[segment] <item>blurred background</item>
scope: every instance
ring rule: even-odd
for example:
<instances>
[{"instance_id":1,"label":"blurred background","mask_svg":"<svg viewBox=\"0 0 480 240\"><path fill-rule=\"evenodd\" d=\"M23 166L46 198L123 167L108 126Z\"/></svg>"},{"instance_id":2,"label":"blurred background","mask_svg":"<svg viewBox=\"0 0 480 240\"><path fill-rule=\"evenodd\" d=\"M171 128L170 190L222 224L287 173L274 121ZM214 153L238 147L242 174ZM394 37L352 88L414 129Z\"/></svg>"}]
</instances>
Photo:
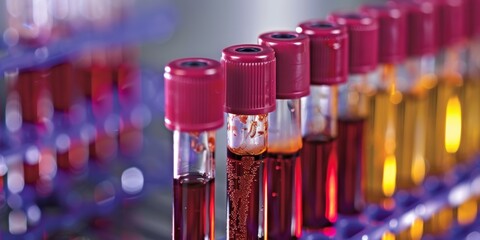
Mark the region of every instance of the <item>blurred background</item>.
<instances>
[{"instance_id":1,"label":"blurred background","mask_svg":"<svg viewBox=\"0 0 480 240\"><path fill-rule=\"evenodd\" d=\"M0 238L37 239L64 239L74 236L89 239L171 239L172 165L172 134L163 126L163 68L170 60L187 57L205 57L219 60L223 48L234 44L256 43L259 33L275 30L292 30L302 21L315 18L324 18L330 12L336 10L352 10L368 0L310 0L288 1L284 0L244 1L128 0L83 0L79 1L31 0L6 0L0 6L4 50L10 52L10 58L0 62L3 70L8 70L1 85L6 130L2 132L5 142L0 149L2 155L0 168L3 178L1 185L5 185L0 208ZM63 88L50 90L55 111L48 121L35 115L42 110L33 109L33 117L29 118L25 106L39 99L32 99L40 85L23 84L21 79L28 75L46 71L60 72L64 79L67 72L78 79L84 100L75 100L66 112L55 100L64 101ZM75 138L88 142L88 159L101 159L87 163L79 174L64 170L46 172L52 189L39 197L39 187L46 184L37 173L31 182L27 176L18 176L22 167L24 175L32 171L31 159L61 158L67 150L69 156L74 155ZM218 132L216 162L216 236L221 237L225 235L226 200L225 185L226 136L224 127ZM141 99L137 103L124 105L121 101L130 100L129 92L123 97L123 77L126 71L131 83L141 87ZM103 76L104 67L118 66L111 80L114 84L106 84L96 87L82 77L86 74L92 78ZM167 8L175 20L167 23L139 17L144 11ZM147 29L135 38L135 31L125 26L125 32L130 31L130 38L121 35L122 20L127 26L130 18L141 19L135 26ZM143 134L129 135L122 140L122 134L131 132L125 130L129 121L139 129L145 127ZM122 141L140 143L141 149L129 153L122 150ZM99 152L110 150L109 137L118 141L105 164ZM38 67L36 61L23 61L43 55L46 46L48 63ZM172 31L157 32L160 37L146 33L168 28L164 24L175 23ZM102 31L126 41L102 40ZM19 127L9 127L15 120L20 111L23 118ZM52 21L49 36L42 36L43 26ZM141 74L138 83L132 75L132 67ZM119 50L120 64L111 55ZM23 105L23 110L11 110L15 104ZM85 112L77 123L78 108ZM105 96L113 98L111 105L104 102ZM103 89L113 86L119 90L113 92ZM96 44L75 44L88 42L96 38ZM57 7L48 12L47 3ZM64 57L68 55L68 59L55 58L54 53ZM91 207L87 204L92 198L95 206ZM15 167L23 161L28 161L21 167ZM24 94L32 97L23 100ZM85 38L85 32L92 34ZM140 115L140 121L133 117ZM55 166L59 169L69 167ZM73 70L64 65L73 66Z\"/></svg>"}]
</instances>

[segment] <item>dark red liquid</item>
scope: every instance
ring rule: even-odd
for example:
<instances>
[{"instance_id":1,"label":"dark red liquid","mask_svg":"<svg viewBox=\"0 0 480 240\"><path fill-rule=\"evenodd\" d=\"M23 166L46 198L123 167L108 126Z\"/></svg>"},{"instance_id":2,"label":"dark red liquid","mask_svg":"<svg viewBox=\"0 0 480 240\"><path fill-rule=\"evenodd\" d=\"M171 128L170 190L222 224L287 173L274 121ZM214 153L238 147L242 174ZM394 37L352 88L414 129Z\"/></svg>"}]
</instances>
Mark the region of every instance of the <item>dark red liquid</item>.
<instances>
[{"instance_id":1,"label":"dark red liquid","mask_svg":"<svg viewBox=\"0 0 480 240\"><path fill-rule=\"evenodd\" d=\"M19 73L18 77L17 86L17 90L20 96L20 101L22 117L23 121L27 122L36 123L40 122L43 118L47 116L48 110L45 104L40 104L40 99L48 97L47 79L51 73L46 70L24 70Z\"/></svg>"},{"instance_id":2,"label":"dark red liquid","mask_svg":"<svg viewBox=\"0 0 480 240\"><path fill-rule=\"evenodd\" d=\"M246 239L248 240L259 239L259 221L260 189L263 160L266 154L245 156L240 156L228 151L227 158L227 233L230 239Z\"/></svg>"},{"instance_id":3,"label":"dark red liquid","mask_svg":"<svg viewBox=\"0 0 480 240\"><path fill-rule=\"evenodd\" d=\"M72 143L68 150L62 151L57 151L57 166L61 169L72 172L80 171L86 167L88 156L88 151L87 146L80 142Z\"/></svg>"},{"instance_id":4,"label":"dark red liquid","mask_svg":"<svg viewBox=\"0 0 480 240\"><path fill-rule=\"evenodd\" d=\"M91 97L93 112L96 118L102 118L112 112L113 108L113 72L112 68L108 66L98 65L93 65L91 71Z\"/></svg>"},{"instance_id":5,"label":"dark red liquid","mask_svg":"<svg viewBox=\"0 0 480 240\"><path fill-rule=\"evenodd\" d=\"M73 103L79 96L77 90L79 86L77 85L78 83L75 78L76 74L73 66L71 63L65 62L52 67L52 73L49 79L50 86L50 90L52 95L52 101L54 106L56 110L64 111L68 111L73 104Z\"/></svg>"},{"instance_id":6,"label":"dark red liquid","mask_svg":"<svg viewBox=\"0 0 480 240\"><path fill-rule=\"evenodd\" d=\"M183 176L178 179L174 179L173 225L173 239L177 240L204 239L214 239L214 223L215 213L214 215L215 206L214 202L215 196L215 186L214 179L206 177L202 175L196 174L194 175Z\"/></svg>"},{"instance_id":7,"label":"dark red liquid","mask_svg":"<svg viewBox=\"0 0 480 240\"><path fill-rule=\"evenodd\" d=\"M303 139L303 148L301 151L302 171L303 201L303 227L307 230L319 230L326 227L332 226L337 217L337 144L336 140L320 135L308 136Z\"/></svg>"},{"instance_id":8,"label":"dark red liquid","mask_svg":"<svg viewBox=\"0 0 480 240\"><path fill-rule=\"evenodd\" d=\"M268 233L268 237L274 239L290 239L295 236L295 232L292 232L292 225L296 227L294 216L296 210L295 207L295 199L296 195L295 186L295 178L296 162L299 161L299 153L287 154L289 155L269 153L267 159L265 160L264 175L267 196L265 201L267 202L267 221L266 228Z\"/></svg>"},{"instance_id":9,"label":"dark red liquid","mask_svg":"<svg viewBox=\"0 0 480 240\"><path fill-rule=\"evenodd\" d=\"M40 177L40 174L39 163L34 164L30 164L25 162L23 165L24 175L24 180L26 184L35 184L39 181Z\"/></svg>"},{"instance_id":10,"label":"dark red liquid","mask_svg":"<svg viewBox=\"0 0 480 240\"><path fill-rule=\"evenodd\" d=\"M117 152L117 140L116 136L111 136L108 134L104 133L100 133L96 136L95 140L90 143L89 148L90 157L95 160L99 161L100 162L106 162L112 159L116 156Z\"/></svg>"},{"instance_id":11,"label":"dark red liquid","mask_svg":"<svg viewBox=\"0 0 480 240\"><path fill-rule=\"evenodd\" d=\"M364 138L365 120L355 120L351 121L345 120L338 120L339 128L338 143L340 147L338 154L339 162L339 170L338 174L339 180L339 188L338 199L339 213L349 215L358 213L362 211L364 203L364 199L362 183L362 176L364 161L364 150L365 142Z\"/></svg>"}]
</instances>

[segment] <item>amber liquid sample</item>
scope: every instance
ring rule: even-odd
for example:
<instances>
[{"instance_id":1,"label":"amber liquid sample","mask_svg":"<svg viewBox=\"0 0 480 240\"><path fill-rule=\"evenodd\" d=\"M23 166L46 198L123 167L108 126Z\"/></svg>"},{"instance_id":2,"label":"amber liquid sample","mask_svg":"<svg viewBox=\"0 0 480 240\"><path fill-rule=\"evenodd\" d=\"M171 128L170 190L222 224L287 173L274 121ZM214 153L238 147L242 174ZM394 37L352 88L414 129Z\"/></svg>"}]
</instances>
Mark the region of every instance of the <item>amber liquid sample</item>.
<instances>
[{"instance_id":1,"label":"amber liquid sample","mask_svg":"<svg viewBox=\"0 0 480 240\"><path fill-rule=\"evenodd\" d=\"M396 185L396 169L397 171L395 152L396 145L395 140L395 127L396 106L397 100L396 96L384 91L380 91L374 96L370 98L370 108L367 126L366 145L366 152L365 185L365 194L367 202L379 204L384 202L393 195Z\"/></svg>"},{"instance_id":2,"label":"amber liquid sample","mask_svg":"<svg viewBox=\"0 0 480 240\"><path fill-rule=\"evenodd\" d=\"M350 120L346 119L340 119L338 122L338 143L341 147L338 152L338 209L339 213L347 215L357 214L363 210L365 200L362 181L362 177L364 165L365 151L364 153L365 139L364 133L365 129L365 120L361 119L354 119Z\"/></svg>"},{"instance_id":3,"label":"amber liquid sample","mask_svg":"<svg viewBox=\"0 0 480 240\"><path fill-rule=\"evenodd\" d=\"M268 157L265 161L264 172L266 181L265 185L267 194L266 200L268 204L267 220L266 224L269 238L276 239L290 239L295 236L296 232L292 232L292 227L297 227L296 221L299 219L294 219L294 214L296 210L296 193L295 189L296 165L299 160L299 153L287 154L282 154L268 153Z\"/></svg>"},{"instance_id":4,"label":"amber liquid sample","mask_svg":"<svg viewBox=\"0 0 480 240\"><path fill-rule=\"evenodd\" d=\"M444 81L440 81L438 85L429 92L428 105L429 103L428 109L427 142L426 155L429 166L428 174L438 176L442 175L451 169L455 163L455 155L460 145L461 121L446 121L449 119L461 120L461 109L456 93L457 89L451 86Z\"/></svg>"},{"instance_id":5,"label":"amber liquid sample","mask_svg":"<svg viewBox=\"0 0 480 240\"><path fill-rule=\"evenodd\" d=\"M173 239L178 240L201 239L207 239L211 240L215 239L214 234L214 215L215 208L214 204L215 192L215 183L213 178L209 178L199 174L194 174L192 175L182 176L178 179L174 179L173 183L174 187L174 198L173 207L174 211L173 220L174 224Z\"/></svg>"},{"instance_id":6,"label":"amber liquid sample","mask_svg":"<svg viewBox=\"0 0 480 240\"><path fill-rule=\"evenodd\" d=\"M457 160L464 162L471 160L475 155L479 153L480 147L480 130L479 126L480 122L480 81L477 79L466 79L463 85L460 90L460 101L463 108L462 115L462 124L461 143L457 155Z\"/></svg>"},{"instance_id":7,"label":"amber liquid sample","mask_svg":"<svg viewBox=\"0 0 480 240\"><path fill-rule=\"evenodd\" d=\"M302 193L303 209L302 213L303 217L303 227L307 230L320 230L324 228L332 226L337 217L337 166L338 162L337 155L337 143L335 139L320 135L306 136L303 140L303 149L301 150L302 172Z\"/></svg>"},{"instance_id":8,"label":"amber liquid sample","mask_svg":"<svg viewBox=\"0 0 480 240\"><path fill-rule=\"evenodd\" d=\"M451 226L453 221L453 210L450 208L446 208L444 209L443 209L431 216L431 218L427 220L424 227L425 227L425 233L431 235L437 236L441 236L443 234L447 233Z\"/></svg>"},{"instance_id":9,"label":"amber liquid sample","mask_svg":"<svg viewBox=\"0 0 480 240\"><path fill-rule=\"evenodd\" d=\"M262 167L266 154L241 156L234 153L228 150L227 155L227 228L227 234L230 239L247 239L245 240L259 239L259 220L262 216L259 215L260 197L260 186L262 178Z\"/></svg>"},{"instance_id":10,"label":"amber liquid sample","mask_svg":"<svg viewBox=\"0 0 480 240\"><path fill-rule=\"evenodd\" d=\"M426 96L410 94L404 94L401 101L397 106L397 122L396 143L397 171L397 185L399 189L409 190L421 183L425 177L426 165L425 159L426 137L427 118L428 104Z\"/></svg>"}]
</instances>

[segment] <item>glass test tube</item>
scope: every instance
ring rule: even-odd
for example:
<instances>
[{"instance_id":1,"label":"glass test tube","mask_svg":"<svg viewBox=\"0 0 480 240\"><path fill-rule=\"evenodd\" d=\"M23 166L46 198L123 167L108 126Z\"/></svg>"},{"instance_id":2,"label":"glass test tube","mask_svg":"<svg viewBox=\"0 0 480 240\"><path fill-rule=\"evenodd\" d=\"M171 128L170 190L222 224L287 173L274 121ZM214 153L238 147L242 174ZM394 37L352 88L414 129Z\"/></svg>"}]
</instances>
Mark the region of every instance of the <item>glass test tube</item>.
<instances>
[{"instance_id":1,"label":"glass test tube","mask_svg":"<svg viewBox=\"0 0 480 240\"><path fill-rule=\"evenodd\" d=\"M227 123L227 239L257 239L261 238L268 239L268 233L264 213L268 213L268 204L262 200L263 193L267 188L261 185L263 181L262 170L266 156L268 135L267 129L268 123L268 113L275 110L275 68L276 64L274 51L269 47L257 45L236 45L224 49L222 55L222 63L226 77L227 93L226 103Z\"/></svg>"},{"instance_id":2,"label":"glass test tube","mask_svg":"<svg viewBox=\"0 0 480 240\"><path fill-rule=\"evenodd\" d=\"M322 20L314 20L301 23L296 30L309 36L311 43L311 80L310 95L302 100L302 135L303 147L301 151L302 171L302 201L303 228L308 231L322 231L326 234L330 234L329 228L336 222L338 209L337 204L338 189L340 189L337 169L338 165L337 150L337 106L338 90L337 85L346 82L348 58L348 40L346 28L335 23Z\"/></svg>"},{"instance_id":3,"label":"glass test tube","mask_svg":"<svg viewBox=\"0 0 480 240\"><path fill-rule=\"evenodd\" d=\"M214 60L202 58L186 58L170 62L165 68L165 80L166 104L165 123L166 127L173 131L174 164L173 185L174 192L173 209L173 222L172 237L177 240L198 239L215 239L214 233L215 227L215 161L214 157L215 149L215 130L221 127L224 121L223 110L225 95L224 90L225 84L220 63Z\"/></svg>"},{"instance_id":4,"label":"glass test tube","mask_svg":"<svg viewBox=\"0 0 480 240\"><path fill-rule=\"evenodd\" d=\"M366 177L366 198L368 203L382 204L386 207L392 207L389 205L396 188L397 161L396 156L396 126L397 104L401 101L402 95L397 89L397 65L404 60L406 53L406 19L404 13L400 8L393 5L385 4L368 4L362 6L359 10L373 17L377 18L379 27L379 51L378 59L380 64L378 68L378 77L374 83L376 94L369 99L369 121L367 125L368 138L367 140Z\"/></svg>"},{"instance_id":5,"label":"glass test tube","mask_svg":"<svg viewBox=\"0 0 480 240\"><path fill-rule=\"evenodd\" d=\"M367 135L365 129L368 122L370 98L376 93L373 85L374 75L378 60L378 25L376 19L361 13L334 13L329 18L340 24L344 25L348 28L349 38L349 75L347 83L339 86L338 115L338 145L342 147L338 150L339 166L339 204L343 204L339 208L341 214L356 214L362 211L365 203L365 186L366 182L370 176L365 175L366 168L370 167L365 160L367 147L366 142Z\"/></svg>"},{"instance_id":6,"label":"glass test tube","mask_svg":"<svg viewBox=\"0 0 480 240\"><path fill-rule=\"evenodd\" d=\"M457 161L455 156L461 144L463 107L460 101L460 88L463 83L463 77L462 75L464 51L463 43L464 37L464 12L463 0L457 1L438 1L436 7L438 14L437 35L439 47L442 48L436 57L438 84L429 93L429 103L427 135L427 151L426 153L429 164L428 174L432 176L442 176L452 169ZM454 212L448 207L431 217L425 224L425 233L438 236L446 232L451 226L453 219Z\"/></svg>"},{"instance_id":7,"label":"glass test tube","mask_svg":"<svg viewBox=\"0 0 480 240\"><path fill-rule=\"evenodd\" d=\"M470 163L479 152L480 148L480 128L477 127L480 120L480 110L479 106L480 100L480 43L479 37L480 31L480 2L475 0L467 0L465 3L465 14L466 34L469 39L467 47L466 70L464 77L464 83L461 88L460 93L460 102L463 107L461 144L457 153L457 158L459 162L466 163ZM477 217L480 201L478 196L475 196L457 208L457 222L461 225L466 225L471 223Z\"/></svg>"},{"instance_id":8,"label":"glass test tube","mask_svg":"<svg viewBox=\"0 0 480 240\"><path fill-rule=\"evenodd\" d=\"M425 1L421 2L413 1L399 1L394 3L403 9L407 19L407 47L408 57L403 64L398 67L398 78L396 89L400 92L401 96L400 101L397 105L396 128L396 154L397 166L396 183L397 189L410 191L423 182L428 164L426 156L426 146L428 99L427 101L428 91L436 85L437 81L435 73L435 63L434 54L436 50L435 37L431 32L435 29L436 19L435 10L431 2ZM424 229L424 220L417 217L409 228L398 234L399 239L410 239L414 240L421 239Z\"/></svg>"},{"instance_id":9,"label":"glass test tube","mask_svg":"<svg viewBox=\"0 0 480 240\"><path fill-rule=\"evenodd\" d=\"M309 95L310 73L310 42L307 36L295 32L283 31L265 33L259 36L259 44L274 48L277 63L276 84L276 110L268 115L268 143L267 158L264 163L264 199L268 207L265 216L265 231L270 239L288 239L301 237L302 229L302 221L301 208L302 204L301 165L299 152L302 147L302 142L300 124L300 98Z\"/></svg>"}]
</instances>

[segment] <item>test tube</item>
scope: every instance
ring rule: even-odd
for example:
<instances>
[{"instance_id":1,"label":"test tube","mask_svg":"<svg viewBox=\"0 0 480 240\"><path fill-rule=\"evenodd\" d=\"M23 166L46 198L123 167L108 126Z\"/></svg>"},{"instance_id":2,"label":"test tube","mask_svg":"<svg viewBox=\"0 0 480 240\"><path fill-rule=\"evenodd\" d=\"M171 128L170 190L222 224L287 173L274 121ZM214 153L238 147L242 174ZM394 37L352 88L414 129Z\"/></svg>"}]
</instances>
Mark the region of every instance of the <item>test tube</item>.
<instances>
[{"instance_id":1,"label":"test tube","mask_svg":"<svg viewBox=\"0 0 480 240\"><path fill-rule=\"evenodd\" d=\"M311 78L310 95L302 100L302 127L303 147L301 151L302 171L302 200L303 228L308 231L325 231L335 223L337 216L337 211L344 206L337 207L337 191L343 191L347 185L338 185L342 183L337 176L338 159L337 154L337 117L338 85L345 82L347 78L348 50L348 37L346 28L335 23L322 20L314 20L301 23L296 30L309 36L311 43L311 69L310 74Z\"/></svg>"},{"instance_id":2,"label":"test tube","mask_svg":"<svg viewBox=\"0 0 480 240\"><path fill-rule=\"evenodd\" d=\"M225 109L228 114L227 121L227 239L257 239L261 238L268 239L268 232L263 231L269 227L263 224L264 216L260 211L262 203L261 198L265 189L262 185L263 180L262 169L267 151L268 134L267 130L269 113L275 110L276 82L276 63L274 50L266 46L246 44L227 47L222 52L222 63L226 80L226 105ZM268 201L262 208L264 213L268 213Z\"/></svg>"},{"instance_id":3,"label":"test tube","mask_svg":"<svg viewBox=\"0 0 480 240\"><path fill-rule=\"evenodd\" d=\"M399 7L404 11L407 21L407 59L398 68L398 74L397 89L401 94L401 99L397 106L396 129L396 156L397 164L396 185L398 190L402 190L411 191L423 182L428 164L426 156L426 136L427 132L428 92L436 85L437 81L435 73L435 54L437 50L435 33L436 21L436 12L433 4L428 1L418 1L410 0L408 1L396 1L391 3ZM421 239L424 228L424 224L423 219L417 218L410 227L399 234L399 238L404 239Z\"/></svg>"},{"instance_id":4,"label":"test tube","mask_svg":"<svg viewBox=\"0 0 480 240\"><path fill-rule=\"evenodd\" d=\"M341 147L338 152L339 164L339 196L340 204L345 204L338 209L345 214L355 214L362 211L365 203L365 185L371 176L365 175L366 168L371 168L365 160L367 148L366 139L368 132L365 132L368 123L370 98L375 95L375 91L373 83L378 60L378 25L376 19L365 14L352 12L353 13L333 13L329 18L334 21L347 27L349 36L349 74L347 83L339 86L338 114L339 118L338 143Z\"/></svg>"},{"instance_id":5,"label":"test tube","mask_svg":"<svg viewBox=\"0 0 480 240\"><path fill-rule=\"evenodd\" d=\"M262 186L266 187L264 199L268 205L266 216L265 230L271 239L289 239L301 236L302 230L301 208L302 198L300 149L302 148L302 141L300 123L301 112L300 98L309 95L310 75L310 45L309 38L305 35L290 31L278 31L265 33L259 36L259 44L273 48L275 53L277 67L276 78L276 110L268 115L268 144L267 157L264 164L264 182Z\"/></svg>"},{"instance_id":6,"label":"test tube","mask_svg":"<svg viewBox=\"0 0 480 240\"><path fill-rule=\"evenodd\" d=\"M456 155L461 144L462 122L463 113L465 110L460 101L460 90L463 83L463 71L465 51L464 44L464 9L463 0L441 0L435 1L438 14L437 35L440 52L436 55L437 67L436 72L439 78L437 85L429 93L429 103L427 137L427 158L429 161L428 175L441 177L453 168L457 160ZM443 209L438 213L433 215L427 222L425 226L426 233L436 235L440 235L446 232L450 227L454 216L452 210L448 207Z\"/></svg>"},{"instance_id":7,"label":"test tube","mask_svg":"<svg viewBox=\"0 0 480 240\"><path fill-rule=\"evenodd\" d=\"M223 108L225 96L225 84L220 63L214 60L203 58L186 58L172 61L165 68L165 126L173 132L174 163L173 182L174 195L173 208L173 227L172 238L185 240L190 239L215 239L214 234L215 226L214 222L215 216L215 161L214 157L215 149L215 130L221 127L224 123Z\"/></svg>"},{"instance_id":8,"label":"test tube","mask_svg":"<svg viewBox=\"0 0 480 240\"><path fill-rule=\"evenodd\" d=\"M379 36L378 57L379 65L378 69L379 73L374 86L376 92L374 96L370 98L369 120L367 130L370 136L367 143L367 156L366 160L367 164L366 173L367 177L366 186L367 203L384 204L389 204L396 188L396 175L398 170L396 154L396 123L397 107L403 97L397 88L397 69L399 65L405 59L406 51L406 19L402 10L397 6L386 4L365 4L359 10L370 15L378 20L379 29L378 32ZM400 129L399 132L406 130Z\"/></svg>"},{"instance_id":9,"label":"test tube","mask_svg":"<svg viewBox=\"0 0 480 240\"><path fill-rule=\"evenodd\" d=\"M465 16L465 28L466 34L469 39L466 51L466 56L464 81L460 91L460 102L464 109L462 119L461 143L457 155L458 160L465 163L472 160L475 155L479 153L480 147L480 130L477 126L480 121L480 109L476 103L480 103L480 94L479 60L480 46L478 38L480 31L479 27L480 21L480 2L477 0L465 0L464 10Z\"/></svg>"}]
</instances>

